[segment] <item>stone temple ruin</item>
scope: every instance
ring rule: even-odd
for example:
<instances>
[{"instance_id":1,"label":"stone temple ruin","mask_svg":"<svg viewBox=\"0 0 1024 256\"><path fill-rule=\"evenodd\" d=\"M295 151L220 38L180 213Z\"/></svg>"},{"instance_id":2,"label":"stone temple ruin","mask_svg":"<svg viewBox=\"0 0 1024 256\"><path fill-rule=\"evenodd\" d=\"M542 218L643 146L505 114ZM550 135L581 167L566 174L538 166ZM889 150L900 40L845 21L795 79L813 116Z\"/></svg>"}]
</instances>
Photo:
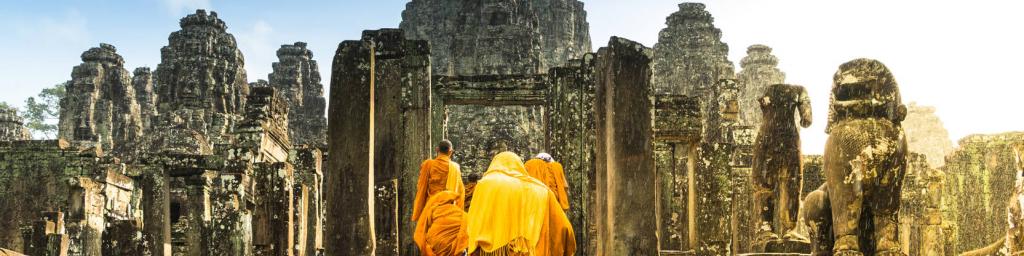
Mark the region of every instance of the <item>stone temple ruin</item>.
<instances>
[{"instance_id":1,"label":"stone temple ruin","mask_svg":"<svg viewBox=\"0 0 1024 256\"><path fill-rule=\"evenodd\" d=\"M881 63L857 59L839 69L828 111L831 140L854 140L864 133L894 147L870 147L858 155L830 143L824 156L800 155L799 143L778 147L762 138L800 142L790 113L809 121L811 110L802 86L788 86L769 45L749 45L738 72L727 58L729 48L703 3L683 3L668 18L653 48L616 36L594 52L583 2L569 0L494 1L416 0L408 2L398 29L364 30L362 37L340 43L331 62L330 93L326 99L316 59L303 41L281 46L269 77L250 82L238 44L216 13L199 10L179 20L181 29L171 33L156 68L139 67L129 73L115 47L107 44L86 50L71 74L67 96L60 103L59 140L32 140L14 110L0 109L0 247L33 255L418 255L410 219L420 161L429 158L438 139L452 139L464 173L483 172L491 155L506 150L525 156L547 151L565 166L578 255L810 255L830 255L859 241L864 255L950 255L975 249L1020 250L1020 206L1006 203L1020 196L1024 135L1017 133L967 136L955 151L933 109L913 104L904 107L893 77ZM835 220L858 219L832 208L832 202L845 202L878 217L884 200L887 220L870 228L832 229ZM854 161L871 167L858 182L879 182L864 205L849 202L856 193L836 175ZM782 199L760 200L767 188L753 183L771 168L788 168ZM766 234L760 221L765 207L778 216ZM765 165L765 159L784 156L792 162ZM873 233L886 234L883 240L866 236Z\"/></svg>"}]
</instances>

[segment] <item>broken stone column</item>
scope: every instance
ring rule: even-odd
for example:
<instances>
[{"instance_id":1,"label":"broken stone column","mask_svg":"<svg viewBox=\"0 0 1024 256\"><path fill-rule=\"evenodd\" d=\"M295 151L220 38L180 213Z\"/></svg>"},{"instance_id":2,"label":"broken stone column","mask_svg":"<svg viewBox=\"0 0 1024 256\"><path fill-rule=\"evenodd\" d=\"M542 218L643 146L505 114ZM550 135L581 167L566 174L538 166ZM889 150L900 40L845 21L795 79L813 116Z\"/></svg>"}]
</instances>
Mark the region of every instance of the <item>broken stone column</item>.
<instances>
[{"instance_id":1,"label":"broken stone column","mask_svg":"<svg viewBox=\"0 0 1024 256\"><path fill-rule=\"evenodd\" d=\"M81 55L82 63L74 68L71 81L66 88L67 97L61 99L60 119L58 123L58 137L66 140L99 142L102 146L102 150L132 162L136 144L143 134L143 125L130 73L123 67L124 61L114 46L107 44L100 44L100 46L89 49Z\"/></svg>"},{"instance_id":2,"label":"broken stone column","mask_svg":"<svg viewBox=\"0 0 1024 256\"><path fill-rule=\"evenodd\" d=\"M660 32L658 42L654 47L653 82L656 93L666 93L680 95L698 96L697 90L715 85L720 79L731 78L734 74L733 65L728 59L728 45L721 41L722 31L714 26L714 19L710 13L705 10L705 5L700 3L680 3L678 11L667 17L666 23L667 27Z\"/></svg>"},{"instance_id":3,"label":"broken stone column","mask_svg":"<svg viewBox=\"0 0 1024 256\"><path fill-rule=\"evenodd\" d=\"M334 117L328 119L328 151L333 152L326 163L327 169L325 173L326 191L326 221L324 241L325 247L325 255L333 256L350 255L372 255L375 249L374 216L373 186L375 181L374 170L374 118L375 114L374 95L374 76L373 69L375 46L373 42L359 40L341 42L333 59L330 96L329 116Z\"/></svg>"},{"instance_id":4,"label":"broken stone column","mask_svg":"<svg viewBox=\"0 0 1024 256\"><path fill-rule=\"evenodd\" d=\"M277 50L278 62L273 63L273 72L268 75L269 85L277 89L287 103L289 111L289 137L292 143L298 145L311 145L322 147L326 142L326 120L325 113L326 103L317 62L312 59L312 51L306 48L306 42L297 42L291 45L283 45Z\"/></svg>"},{"instance_id":5,"label":"broken stone column","mask_svg":"<svg viewBox=\"0 0 1024 256\"><path fill-rule=\"evenodd\" d=\"M596 147L598 203L598 218L605 221L600 224L598 240L604 244L597 251L596 255L658 255L658 224L657 207L651 207L652 202L657 202L657 189L650 184L657 184L658 179L655 171L653 149L654 136L653 123L653 99L651 83L650 49L639 44L622 38L612 37L608 46L598 51L595 67L596 97L595 107L597 142Z\"/></svg>"}]
</instances>

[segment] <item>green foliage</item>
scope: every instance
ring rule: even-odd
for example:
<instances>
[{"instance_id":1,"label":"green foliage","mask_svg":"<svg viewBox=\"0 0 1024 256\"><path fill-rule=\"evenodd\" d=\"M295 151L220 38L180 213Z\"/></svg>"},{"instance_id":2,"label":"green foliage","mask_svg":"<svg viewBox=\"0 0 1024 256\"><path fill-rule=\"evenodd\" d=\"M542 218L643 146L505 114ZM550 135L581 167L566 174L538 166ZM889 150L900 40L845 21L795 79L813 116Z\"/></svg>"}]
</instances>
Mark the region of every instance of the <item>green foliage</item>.
<instances>
[{"instance_id":1,"label":"green foliage","mask_svg":"<svg viewBox=\"0 0 1024 256\"><path fill-rule=\"evenodd\" d=\"M43 139L52 139L57 137L57 121L59 117L60 105L60 100L64 98L66 94L65 88L69 82L65 82L56 85L50 88L45 88L35 97L29 97L25 102L25 106L22 112L26 128L30 130L34 136L39 136Z\"/></svg>"},{"instance_id":2,"label":"green foliage","mask_svg":"<svg viewBox=\"0 0 1024 256\"><path fill-rule=\"evenodd\" d=\"M8 104L5 102L0 102L0 109L11 109L14 107L12 107Z\"/></svg>"}]
</instances>

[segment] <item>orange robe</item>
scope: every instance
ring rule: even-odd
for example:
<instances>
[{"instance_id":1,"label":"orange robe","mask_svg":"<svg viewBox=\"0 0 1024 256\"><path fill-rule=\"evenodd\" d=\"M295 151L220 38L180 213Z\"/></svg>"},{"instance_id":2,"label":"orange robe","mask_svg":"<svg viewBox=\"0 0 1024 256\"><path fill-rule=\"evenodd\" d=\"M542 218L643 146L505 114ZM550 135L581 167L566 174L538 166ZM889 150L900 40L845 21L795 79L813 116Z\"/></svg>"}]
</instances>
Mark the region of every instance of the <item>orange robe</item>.
<instances>
[{"instance_id":1,"label":"orange robe","mask_svg":"<svg viewBox=\"0 0 1024 256\"><path fill-rule=\"evenodd\" d=\"M567 193L568 188L564 170L563 166L557 162L548 163L548 169L556 186L552 189L555 193L561 206L563 210L569 210L569 205ZM552 184L545 182L550 186Z\"/></svg>"},{"instance_id":2,"label":"orange robe","mask_svg":"<svg viewBox=\"0 0 1024 256\"><path fill-rule=\"evenodd\" d=\"M532 159L527 161L524 165L529 175L543 182L551 191L555 193L559 203L563 210L568 210L569 208L567 193L567 184L564 173L564 169L560 163L554 162L549 163L541 159Z\"/></svg>"},{"instance_id":3,"label":"orange robe","mask_svg":"<svg viewBox=\"0 0 1024 256\"><path fill-rule=\"evenodd\" d=\"M418 221L428 199L432 196L444 190L455 192L458 196L457 205L463 208L465 199L465 187L462 178L460 168L458 164L450 160L450 156L444 155L440 155L433 159L425 160L421 165L417 188L416 198L414 202L414 209L412 217L412 221Z\"/></svg>"},{"instance_id":4,"label":"orange robe","mask_svg":"<svg viewBox=\"0 0 1024 256\"><path fill-rule=\"evenodd\" d=\"M420 219L418 220L414 238L423 256L462 256L467 246L468 239L465 227L465 213L462 208L457 205L459 194L449 191L441 191L437 194L432 196L425 205Z\"/></svg>"},{"instance_id":5,"label":"orange robe","mask_svg":"<svg viewBox=\"0 0 1024 256\"><path fill-rule=\"evenodd\" d=\"M467 231L469 239L468 250L479 256L502 255L564 256L575 254L576 244L571 225L554 194L544 183L528 174L520 158L512 152L504 152L495 156L483 178L477 183L467 220Z\"/></svg>"},{"instance_id":6,"label":"orange robe","mask_svg":"<svg viewBox=\"0 0 1024 256\"><path fill-rule=\"evenodd\" d=\"M471 183L466 185L466 190L465 201L464 199L465 204L464 208L467 212L471 206L471 202L476 183Z\"/></svg>"}]
</instances>

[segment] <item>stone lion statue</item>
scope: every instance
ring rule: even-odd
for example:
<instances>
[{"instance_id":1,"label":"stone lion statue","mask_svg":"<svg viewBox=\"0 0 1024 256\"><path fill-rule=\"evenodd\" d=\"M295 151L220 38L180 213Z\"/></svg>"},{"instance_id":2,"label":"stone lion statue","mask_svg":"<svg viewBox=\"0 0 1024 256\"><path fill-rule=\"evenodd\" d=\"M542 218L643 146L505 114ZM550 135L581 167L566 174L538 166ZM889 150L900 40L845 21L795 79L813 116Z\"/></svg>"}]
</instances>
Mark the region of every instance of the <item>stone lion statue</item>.
<instances>
[{"instance_id":1,"label":"stone lion statue","mask_svg":"<svg viewBox=\"0 0 1024 256\"><path fill-rule=\"evenodd\" d=\"M906 167L907 142L901 124L906 115L906 107L902 103L897 84L890 70L878 60L856 59L841 65L834 76L826 133L829 134L823 158L823 170L826 181L820 188L807 196L802 210L812 241L813 255L904 255L900 250L898 230L898 210L900 206L900 194Z\"/></svg>"}]
</instances>

